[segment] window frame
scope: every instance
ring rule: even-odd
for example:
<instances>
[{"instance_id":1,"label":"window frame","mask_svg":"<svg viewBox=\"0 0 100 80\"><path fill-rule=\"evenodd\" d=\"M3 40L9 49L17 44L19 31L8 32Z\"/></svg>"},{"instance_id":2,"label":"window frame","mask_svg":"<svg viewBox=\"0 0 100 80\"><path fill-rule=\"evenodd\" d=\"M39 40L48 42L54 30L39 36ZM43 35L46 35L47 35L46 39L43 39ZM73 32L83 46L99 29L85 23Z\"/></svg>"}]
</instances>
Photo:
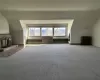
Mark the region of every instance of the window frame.
<instances>
[{"instance_id":1,"label":"window frame","mask_svg":"<svg viewBox=\"0 0 100 80\"><path fill-rule=\"evenodd\" d=\"M41 27L28 27L28 37L41 37ZM29 32L30 32L29 28L40 28L40 36L29 36Z\"/></svg>"},{"instance_id":2,"label":"window frame","mask_svg":"<svg viewBox=\"0 0 100 80\"><path fill-rule=\"evenodd\" d=\"M52 38L54 36L53 31L53 27L41 27L41 37L45 37L46 36L42 36L42 28L52 28Z\"/></svg>"},{"instance_id":3,"label":"window frame","mask_svg":"<svg viewBox=\"0 0 100 80\"><path fill-rule=\"evenodd\" d=\"M66 32L67 28L65 27L54 27L53 29L53 36L56 37L66 37L67 31ZM56 36L54 35L55 33L54 28L65 28L65 36Z\"/></svg>"},{"instance_id":4,"label":"window frame","mask_svg":"<svg viewBox=\"0 0 100 80\"><path fill-rule=\"evenodd\" d=\"M66 29L67 31L67 28L65 27L42 27L36 26L38 27L31 27L33 26L30 27L29 25L28 30L28 37L45 37L43 36L42 35L42 28L52 28L52 37L66 37L67 33ZM29 36L29 28L40 28L40 36ZM54 36L54 32L55 34L54 29L55 28L65 28L65 36Z\"/></svg>"}]
</instances>

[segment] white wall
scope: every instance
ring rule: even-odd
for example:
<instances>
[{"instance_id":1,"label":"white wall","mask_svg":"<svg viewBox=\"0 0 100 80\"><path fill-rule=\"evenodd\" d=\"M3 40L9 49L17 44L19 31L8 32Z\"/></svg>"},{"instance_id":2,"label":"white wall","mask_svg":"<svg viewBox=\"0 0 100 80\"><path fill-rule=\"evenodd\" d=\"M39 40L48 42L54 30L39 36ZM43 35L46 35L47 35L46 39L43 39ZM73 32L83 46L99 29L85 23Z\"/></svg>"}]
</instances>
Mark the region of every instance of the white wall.
<instances>
[{"instance_id":1,"label":"white wall","mask_svg":"<svg viewBox=\"0 0 100 80\"><path fill-rule=\"evenodd\" d=\"M80 40L81 36L87 36L87 35L91 36L92 34L92 29L91 29L94 24L96 21L97 17L99 14L95 11L46 11L48 12L44 11L40 11L42 12L36 11L38 12L34 11L36 12L32 11L9 11L5 12L7 11L2 11L2 13L8 20L12 20L13 21L9 23L11 24L15 21L19 22L16 24L18 26L12 25L19 28L19 30L21 26L18 24L20 24L19 20L55 20L60 19L58 20L63 19L74 19L74 22L71 29L71 43L80 43ZM20 33L20 37L22 41L23 39L23 37ZM23 41L20 42L23 43Z\"/></svg>"},{"instance_id":2,"label":"white wall","mask_svg":"<svg viewBox=\"0 0 100 80\"><path fill-rule=\"evenodd\" d=\"M80 15L82 16L77 16L79 17L75 18L71 29L71 42L74 43L80 43L81 41L81 36L92 36L92 28L95 23L97 19L99 14L97 12L93 12L89 11L91 12L83 12L85 13Z\"/></svg>"},{"instance_id":3,"label":"white wall","mask_svg":"<svg viewBox=\"0 0 100 80\"><path fill-rule=\"evenodd\" d=\"M27 40L28 34L28 26L27 28L26 24L22 23L21 22L20 20L21 27L22 25L23 33L24 45L25 46Z\"/></svg>"},{"instance_id":4,"label":"white wall","mask_svg":"<svg viewBox=\"0 0 100 80\"><path fill-rule=\"evenodd\" d=\"M93 28L93 45L97 47L100 47L100 18L96 23Z\"/></svg>"},{"instance_id":5,"label":"white wall","mask_svg":"<svg viewBox=\"0 0 100 80\"><path fill-rule=\"evenodd\" d=\"M22 28L19 20L13 20L15 19L11 20L8 20L10 25L9 24L10 29L11 37L12 35L12 40L13 44L24 44L23 31L23 29Z\"/></svg>"},{"instance_id":6,"label":"white wall","mask_svg":"<svg viewBox=\"0 0 100 80\"><path fill-rule=\"evenodd\" d=\"M68 34L68 37L71 32L71 30L74 20L70 21L68 24L68 28L67 33L68 31L67 36Z\"/></svg>"},{"instance_id":7,"label":"white wall","mask_svg":"<svg viewBox=\"0 0 100 80\"><path fill-rule=\"evenodd\" d=\"M8 22L4 16L0 13L0 34L9 34L9 26Z\"/></svg>"}]
</instances>

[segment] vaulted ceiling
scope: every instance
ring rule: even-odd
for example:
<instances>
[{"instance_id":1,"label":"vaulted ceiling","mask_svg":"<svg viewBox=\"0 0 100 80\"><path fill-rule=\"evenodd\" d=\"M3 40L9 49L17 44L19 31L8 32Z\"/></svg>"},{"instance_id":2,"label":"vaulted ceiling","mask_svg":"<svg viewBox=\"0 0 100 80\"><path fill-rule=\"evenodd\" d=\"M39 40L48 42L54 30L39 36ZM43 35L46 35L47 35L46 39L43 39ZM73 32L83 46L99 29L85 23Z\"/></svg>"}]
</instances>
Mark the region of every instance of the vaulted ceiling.
<instances>
[{"instance_id":1,"label":"vaulted ceiling","mask_svg":"<svg viewBox=\"0 0 100 80\"><path fill-rule=\"evenodd\" d=\"M22 11L81 11L92 10L96 10L100 8L100 0L0 0L0 10L7 10Z\"/></svg>"}]
</instances>

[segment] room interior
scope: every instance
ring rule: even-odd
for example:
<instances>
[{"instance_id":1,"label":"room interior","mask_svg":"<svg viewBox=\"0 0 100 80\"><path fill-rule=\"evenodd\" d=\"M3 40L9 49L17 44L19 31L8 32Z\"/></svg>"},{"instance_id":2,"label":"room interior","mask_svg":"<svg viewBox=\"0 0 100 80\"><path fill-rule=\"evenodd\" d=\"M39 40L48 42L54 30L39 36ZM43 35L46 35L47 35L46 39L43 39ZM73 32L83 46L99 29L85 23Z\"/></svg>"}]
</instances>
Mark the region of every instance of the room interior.
<instances>
[{"instance_id":1,"label":"room interior","mask_svg":"<svg viewBox=\"0 0 100 80\"><path fill-rule=\"evenodd\" d=\"M100 0L0 0L0 80L100 80Z\"/></svg>"},{"instance_id":2,"label":"room interior","mask_svg":"<svg viewBox=\"0 0 100 80\"><path fill-rule=\"evenodd\" d=\"M6 35L1 35L1 43L0 41L1 47L1 51L3 51L10 47L12 48L11 46L22 45L25 47L28 44L43 44L64 43L68 44L81 45L92 45L92 36L90 32L92 32L92 31L89 26L85 28L85 26L83 27L81 32L80 35L78 43L73 41L73 33L75 30L73 32L73 25L75 25L75 20L73 19L65 19L67 20L63 19L62 20L58 19L60 20L25 20L15 21L15 25L16 23L18 26L20 21L20 25L19 27L15 27L12 25L7 23L8 27L8 29L9 35L8 33L6 34L10 36L8 37L4 36ZM77 40L78 38L77 39L78 33L75 38L74 37L74 41L76 37ZM42 32L44 32L43 29L45 29L45 34ZM4 19L5 19L5 17L1 15ZM62 28L62 34L61 32L60 28L61 30ZM37 31L34 30L37 29ZM51 30L51 32L48 31Z\"/></svg>"}]
</instances>

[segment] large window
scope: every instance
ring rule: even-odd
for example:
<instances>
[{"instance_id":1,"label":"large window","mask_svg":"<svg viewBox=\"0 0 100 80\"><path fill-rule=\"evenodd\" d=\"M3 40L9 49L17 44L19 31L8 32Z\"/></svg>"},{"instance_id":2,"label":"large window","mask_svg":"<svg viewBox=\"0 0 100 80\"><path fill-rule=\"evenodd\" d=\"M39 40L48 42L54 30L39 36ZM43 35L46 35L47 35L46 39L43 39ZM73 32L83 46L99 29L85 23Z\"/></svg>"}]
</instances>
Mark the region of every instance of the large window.
<instances>
[{"instance_id":1,"label":"large window","mask_svg":"<svg viewBox=\"0 0 100 80\"><path fill-rule=\"evenodd\" d=\"M53 36L53 28L42 28L42 32L41 30L42 36Z\"/></svg>"},{"instance_id":2,"label":"large window","mask_svg":"<svg viewBox=\"0 0 100 80\"><path fill-rule=\"evenodd\" d=\"M66 36L66 28L64 27L60 27L58 28L54 28L54 36Z\"/></svg>"},{"instance_id":3,"label":"large window","mask_svg":"<svg viewBox=\"0 0 100 80\"><path fill-rule=\"evenodd\" d=\"M29 36L40 36L40 28L29 28Z\"/></svg>"},{"instance_id":4,"label":"large window","mask_svg":"<svg viewBox=\"0 0 100 80\"><path fill-rule=\"evenodd\" d=\"M53 27L55 28L51 27L29 27L29 36L34 36L32 37L37 36L56 36L60 37L63 36L61 37L66 36L66 27Z\"/></svg>"}]
</instances>

